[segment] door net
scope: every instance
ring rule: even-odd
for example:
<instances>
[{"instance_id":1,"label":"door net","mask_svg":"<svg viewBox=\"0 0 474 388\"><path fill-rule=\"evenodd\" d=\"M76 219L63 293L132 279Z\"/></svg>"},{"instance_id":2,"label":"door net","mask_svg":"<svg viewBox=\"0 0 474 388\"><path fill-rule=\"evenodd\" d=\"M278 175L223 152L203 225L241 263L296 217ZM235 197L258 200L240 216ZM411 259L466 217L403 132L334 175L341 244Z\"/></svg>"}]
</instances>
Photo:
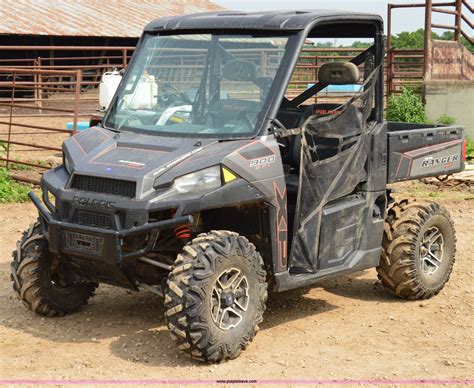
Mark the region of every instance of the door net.
<instances>
[{"instance_id":1,"label":"door net","mask_svg":"<svg viewBox=\"0 0 474 388\"><path fill-rule=\"evenodd\" d=\"M374 108L375 88L379 67L374 68L373 64L368 68L366 59L365 79L359 91L336 111L334 115L319 117L315 115L308 118L302 128L302 137L300 169L300 181L294 225L294 232L289 264L293 272L311 273L316 272L322 211L325 205L331 201L356 192L357 187L367 179L366 163L369 150L369 123L372 119Z\"/></svg>"}]
</instances>

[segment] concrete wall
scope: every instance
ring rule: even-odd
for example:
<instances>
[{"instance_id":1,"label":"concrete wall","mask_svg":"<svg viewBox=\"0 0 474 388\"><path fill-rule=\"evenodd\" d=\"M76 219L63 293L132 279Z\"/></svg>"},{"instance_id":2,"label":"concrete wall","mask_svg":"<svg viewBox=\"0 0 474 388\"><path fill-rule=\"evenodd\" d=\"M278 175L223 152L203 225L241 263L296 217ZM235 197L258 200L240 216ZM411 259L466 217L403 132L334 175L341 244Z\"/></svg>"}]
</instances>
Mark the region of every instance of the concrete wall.
<instances>
[{"instance_id":1,"label":"concrete wall","mask_svg":"<svg viewBox=\"0 0 474 388\"><path fill-rule=\"evenodd\" d=\"M445 114L456 118L456 124L463 125L468 136L474 140L474 81L442 80L425 81L424 85L425 89L426 107L426 111L429 119L435 122L441 115Z\"/></svg>"}]
</instances>

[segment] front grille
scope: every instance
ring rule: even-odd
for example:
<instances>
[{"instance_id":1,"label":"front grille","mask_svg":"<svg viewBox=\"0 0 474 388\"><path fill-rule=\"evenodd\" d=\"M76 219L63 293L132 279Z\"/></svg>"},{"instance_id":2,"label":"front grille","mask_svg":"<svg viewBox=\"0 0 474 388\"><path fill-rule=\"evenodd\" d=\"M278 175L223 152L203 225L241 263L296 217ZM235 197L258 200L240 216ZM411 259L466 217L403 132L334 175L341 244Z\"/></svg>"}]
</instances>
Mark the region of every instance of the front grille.
<instances>
[{"instance_id":1,"label":"front grille","mask_svg":"<svg viewBox=\"0 0 474 388\"><path fill-rule=\"evenodd\" d=\"M65 220L67 220L69 217L71 209L71 207L69 203L65 202L64 204L63 202L63 213L62 218Z\"/></svg>"},{"instance_id":2,"label":"front grille","mask_svg":"<svg viewBox=\"0 0 474 388\"><path fill-rule=\"evenodd\" d=\"M88 253L99 255L103 253L104 242L104 238L102 237L90 235L68 231L64 231L64 238L67 248L73 250Z\"/></svg>"},{"instance_id":3,"label":"front grille","mask_svg":"<svg viewBox=\"0 0 474 388\"><path fill-rule=\"evenodd\" d=\"M87 211L81 210L76 210L74 217L73 222L78 224L90 226L107 229L113 229L113 222L111 214L105 214Z\"/></svg>"},{"instance_id":4,"label":"front grille","mask_svg":"<svg viewBox=\"0 0 474 388\"><path fill-rule=\"evenodd\" d=\"M80 175L74 175L71 188L80 190L115 195L133 198L135 197L136 187L136 182L131 181L119 180L108 178Z\"/></svg>"}]
</instances>

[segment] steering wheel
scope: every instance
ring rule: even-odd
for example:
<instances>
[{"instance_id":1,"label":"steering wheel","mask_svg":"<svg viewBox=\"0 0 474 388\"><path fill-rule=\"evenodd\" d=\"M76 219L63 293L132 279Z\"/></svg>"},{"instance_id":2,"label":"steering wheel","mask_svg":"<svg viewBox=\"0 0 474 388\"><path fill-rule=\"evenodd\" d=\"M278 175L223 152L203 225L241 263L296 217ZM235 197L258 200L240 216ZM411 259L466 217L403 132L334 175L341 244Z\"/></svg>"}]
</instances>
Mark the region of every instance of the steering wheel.
<instances>
[{"instance_id":1,"label":"steering wheel","mask_svg":"<svg viewBox=\"0 0 474 388\"><path fill-rule=\"evenodd\" d=\"M180 91L170 83L165 83L162 85L168 87L174 91L164 93L158 97L159 103L166 107L173 105L182 105L187 104L191 105L192 102L186 93Z\"/></svg>"},{"instance_id":2,"label":"steering wheel","mask_svg":"<svg viewBox=\"0 0 474 388\"><path fill-rule=\"evenodd\" d=\"M158 96L158 101L159 105L167 108L167 107L179 105L183 105L183 99L181 95L173 92L168 92L162 94Z\"/></svg>"}]
</instances>

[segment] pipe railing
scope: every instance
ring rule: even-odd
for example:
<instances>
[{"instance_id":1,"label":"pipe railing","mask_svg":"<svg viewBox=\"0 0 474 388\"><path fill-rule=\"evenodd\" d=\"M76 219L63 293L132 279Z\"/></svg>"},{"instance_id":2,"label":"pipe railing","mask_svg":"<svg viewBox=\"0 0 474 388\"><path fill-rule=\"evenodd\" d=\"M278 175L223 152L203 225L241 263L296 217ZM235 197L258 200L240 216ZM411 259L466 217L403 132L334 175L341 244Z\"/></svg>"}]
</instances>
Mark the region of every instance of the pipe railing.
<instances>
[{"instance_id":1,"label":"pipe railing","mask_svg":"<svg viewBox=\"0 0 474 388\"><path fill-rule=\"evenodd\" d=\"M8 112L7 116L8 120L0 120L0 141L5 144L5 155L0 155L0 159L8 169L13 165L20 165L42 169L49 168L28 158L32 151L48 151L61 152L61 147L42 143L50 139L44 137L45 134L53 134L66 133L75 134L78 126L79 109L81 86L81 70L70 71L45 69L19 69L2 67L0 71L0 78L12 79L1 83L3 87L8 86L11 94L9 102L4 99L0 102L0 107ZM74 90L74 97L70 99L72 107L68 109L62 103L60 107L45 106L42 99L35 94L34 105L19 102L15 97L17 92L24 90L17 86L29 87L36 91L41 91L42 84L39 77L48 75L73 77L75 81ZM32 111L41 113L44 111L62 115L67 114L71 116L73 126L72 131L55 127L17 121L19 117L24 117L26 113ZM19 74L26 75L34 77L31 81L21 81L21 85L16 85ZM29 176L13 177L36 184L39 180ZM25 128L29 131L19 131L13 128ZM12 156L14 151L18 155L14 159Z\"/></svg>"}]
</instances>

